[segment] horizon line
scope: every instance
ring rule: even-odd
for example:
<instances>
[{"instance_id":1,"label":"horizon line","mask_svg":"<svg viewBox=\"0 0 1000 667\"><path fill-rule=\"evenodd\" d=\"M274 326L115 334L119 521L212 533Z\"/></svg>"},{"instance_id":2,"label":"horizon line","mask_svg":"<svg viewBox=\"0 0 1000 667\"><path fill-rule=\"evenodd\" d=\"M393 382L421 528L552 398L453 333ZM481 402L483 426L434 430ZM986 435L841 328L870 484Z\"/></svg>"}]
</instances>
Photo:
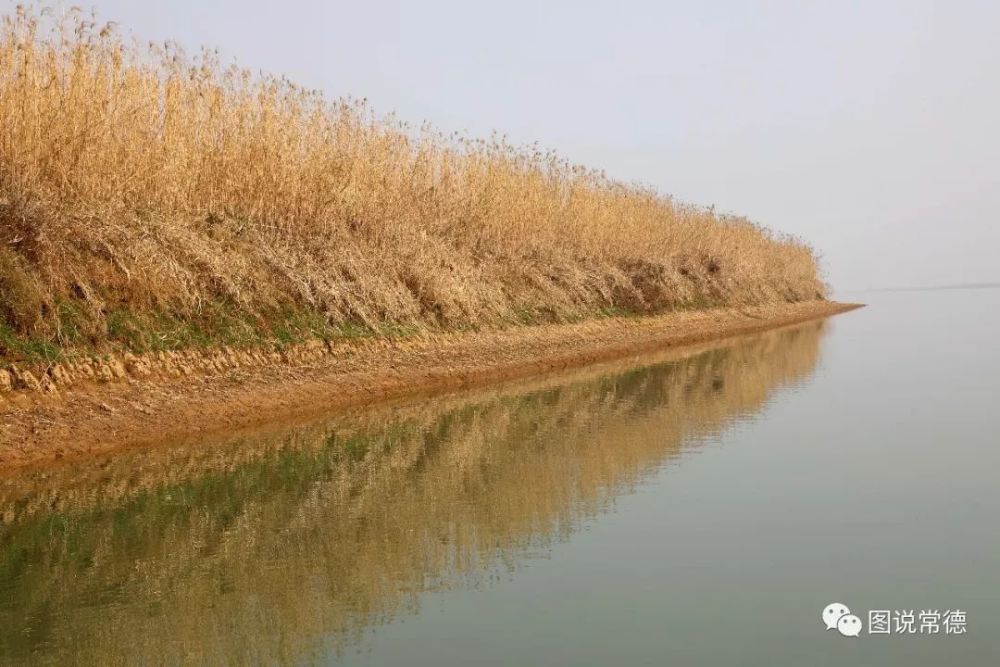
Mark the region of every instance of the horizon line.
<instances>
[{"instance_id":1,"label":"horizon line","mask_svg":"<svg viewBox=\"0 0 1000 667\"><path fill-rule=\"evenodd\" d=\"M842 290L846 293L867 292L898 291L927 291L957 289L981 289L996 288L1000 287L1000 282L975 282L973 283L960 283L925 286L904 286L876 287Z\"/></svg>"}]
</instances>

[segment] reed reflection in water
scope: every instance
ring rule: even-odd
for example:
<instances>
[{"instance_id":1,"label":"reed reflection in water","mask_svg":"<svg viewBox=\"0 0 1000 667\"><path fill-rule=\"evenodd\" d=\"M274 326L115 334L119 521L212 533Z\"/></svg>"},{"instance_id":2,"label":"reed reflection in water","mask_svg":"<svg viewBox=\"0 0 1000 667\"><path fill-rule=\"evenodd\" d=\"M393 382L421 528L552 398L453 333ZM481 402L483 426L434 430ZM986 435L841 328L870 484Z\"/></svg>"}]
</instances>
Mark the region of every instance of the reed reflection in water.
<instances>
[{"instance_id":1,"label":"reed reflection in water","mask_svg":"<svg viewBox=\"0 0 1000 667\"><path fill-rule=\"evenodd\" d=\"M814 323L739 340L722 347L646 360L645 365L605 367L490 390L365 411L279 433L259 434L227 442L138 451L0 480L0 656L9 661L61 664L238 664L314 662L363 641L363 633L399 616L419 612L421 592L456 586L482 586L515 570L519 563L566 539L649 476L738 420L756 414L776 389L805 379L816 366L823 324Z\"/></svg>"}]
</instances>

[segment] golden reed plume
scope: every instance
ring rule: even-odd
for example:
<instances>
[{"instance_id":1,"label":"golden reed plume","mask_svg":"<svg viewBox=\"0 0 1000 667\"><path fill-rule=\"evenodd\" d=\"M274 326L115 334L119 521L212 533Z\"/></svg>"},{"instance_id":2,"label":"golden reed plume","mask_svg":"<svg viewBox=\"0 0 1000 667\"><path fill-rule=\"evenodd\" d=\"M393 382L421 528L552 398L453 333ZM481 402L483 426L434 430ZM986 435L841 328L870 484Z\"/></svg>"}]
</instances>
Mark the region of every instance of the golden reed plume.
<instances>
[{"instance_id":1,"label":"golden reed plume","mask_svg":"<svg viewBox=\"0 0 1000 667\"><path fill-rule=\"evenodd\" d=\"M330 100L277 76L253 76L241 68L223 66L211 50L190 58L176 44L138 46L74 8L63 14L17 7L0 28L0 357L50 355L66 350L126 347L134 351L330 334L345 328L490 326L515 322L560 321L612 312L655 312L684 308L810 300L825 296L813 251L795 239L777 236L744 219L677 202L644 186L623 184L534 147L516 148L503 139L475 140L375 116L363 101Z\"/></svg>"}]
</instances>

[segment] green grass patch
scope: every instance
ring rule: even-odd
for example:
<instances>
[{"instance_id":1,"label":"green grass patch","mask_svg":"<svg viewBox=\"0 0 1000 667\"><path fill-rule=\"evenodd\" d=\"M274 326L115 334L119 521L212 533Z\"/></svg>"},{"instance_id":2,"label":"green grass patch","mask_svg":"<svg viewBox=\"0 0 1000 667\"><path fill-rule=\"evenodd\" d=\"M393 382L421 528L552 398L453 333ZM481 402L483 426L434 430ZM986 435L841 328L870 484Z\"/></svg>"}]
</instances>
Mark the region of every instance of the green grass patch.
<instances>
[{"instance_id":1,"label":"green grass patch","mask_svg":"<svg viewBox=\"0 0 1000 667\"><path fill-rule=\"evenodd\" d=\"M94 313L86 309L82 300L68 299L56 302L52 311L51 326L40 332L24 333L0 318L0 360L13 363L40 364L71 358L87 357L128 351L137 354L152 352L227 347L239 349L285 349L311 340L350 341L372 338L404 338L416 334L419 327L389 322L371 326L349 321L331 322L325 314L317 311L288 308L264 314L249 313L230 303L220 302L203 304L198 313L176 312L167 309L139 311L122 307Z\"/></svg>"}]
</instances>

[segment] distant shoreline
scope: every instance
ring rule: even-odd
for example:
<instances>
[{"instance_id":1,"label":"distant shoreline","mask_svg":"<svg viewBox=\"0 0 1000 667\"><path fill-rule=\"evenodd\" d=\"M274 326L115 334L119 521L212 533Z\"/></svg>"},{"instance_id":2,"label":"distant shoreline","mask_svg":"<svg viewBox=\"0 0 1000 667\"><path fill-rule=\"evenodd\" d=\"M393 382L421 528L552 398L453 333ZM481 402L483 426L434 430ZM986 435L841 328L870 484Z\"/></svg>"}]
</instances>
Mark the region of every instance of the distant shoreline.
<instances>
[{"instance_id":1,"label":"distant shoreline","mask_svg":"<svg viewBox=\"0 0 1000 667\"><path fill-rule=\"evenodd\" d=\"M897 291L928 291L949 290L972 289L987 289L1000 288L1000 282L987 282L985 283L963 283L932 286L889 287L868 288L853 290L843 290L843 294Z\"/></svg>"}]
</instances>

